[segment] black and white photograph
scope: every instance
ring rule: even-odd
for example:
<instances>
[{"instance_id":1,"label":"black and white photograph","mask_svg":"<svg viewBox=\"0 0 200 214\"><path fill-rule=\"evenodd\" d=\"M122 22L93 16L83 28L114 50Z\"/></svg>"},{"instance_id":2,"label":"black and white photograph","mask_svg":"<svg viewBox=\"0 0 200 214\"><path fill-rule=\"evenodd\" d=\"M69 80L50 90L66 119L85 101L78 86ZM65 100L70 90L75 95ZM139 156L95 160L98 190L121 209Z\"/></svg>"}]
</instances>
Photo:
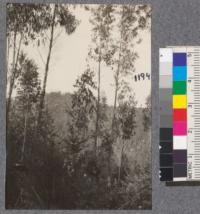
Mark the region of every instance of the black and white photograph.
<instances>
[{"instance_id":1,"label":"black and white photograph","mask_svg":"<svg viewBox=\"0 0 200 214\"><path fill-rule=\"evenodd\" d=\"M6 36L7 42L6 57L7 61L6 116L6 178L5 201L6 209L84 210L143 210L152 208L151 147L151 6L146 4L34 4L8 3L6 14Z\"/></svg>"}]
</instances>

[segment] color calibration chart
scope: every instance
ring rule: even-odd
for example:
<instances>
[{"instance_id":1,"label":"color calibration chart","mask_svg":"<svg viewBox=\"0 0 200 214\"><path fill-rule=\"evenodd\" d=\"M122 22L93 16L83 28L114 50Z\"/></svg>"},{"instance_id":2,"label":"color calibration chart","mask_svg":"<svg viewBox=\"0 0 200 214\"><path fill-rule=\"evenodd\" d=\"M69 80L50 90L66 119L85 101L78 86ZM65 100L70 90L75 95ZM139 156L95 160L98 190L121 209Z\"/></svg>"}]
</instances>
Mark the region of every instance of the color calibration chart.
<instances>
[{"instance_id":1,"label":"color calibration chart","mask_svg":"<svg viewBox=\"0 0 200 214\"><path fill-rule=\"evenodd\" d=\"M160 181L193 181L200 180L200 47L195 46L179 47L171 46L173 47L161 48L159 52L159 89L160 111L160 137L159 141L160 155Z\"/></svg>"}]
</instances>

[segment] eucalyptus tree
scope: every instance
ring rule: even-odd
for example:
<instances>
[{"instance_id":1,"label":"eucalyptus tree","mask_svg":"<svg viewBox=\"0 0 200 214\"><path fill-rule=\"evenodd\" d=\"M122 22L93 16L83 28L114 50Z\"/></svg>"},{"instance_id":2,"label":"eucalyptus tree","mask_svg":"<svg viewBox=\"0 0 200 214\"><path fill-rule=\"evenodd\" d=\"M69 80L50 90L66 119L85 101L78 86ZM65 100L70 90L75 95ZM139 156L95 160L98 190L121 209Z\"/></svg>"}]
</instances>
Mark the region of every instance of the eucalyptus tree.
<instances>
[{"instance_id":1,"label":"eucalyptus tree","mask_svg":"<svg viewBox=\"0 0 200 214\"><path fill-rule=\"evenodd\" d=\"M22 54L19 57L20 73L19 80L19 84L17 88L16 104L19 117L21 117L23 122L22 129L23 131L21 132L22 136L23 134L22 141L20 160L22 162L24 161L25 151L25 149L27 142L34 138L34 132L36 116L38 101L40 94L40 84L38 70L37 66L33 60L29 59L26 55ZM30 154L30 149L29 152L26 152Z\"/></svg>"},{"instance_id":2,"label":"eucalyptus tree","mask_svg":"<svg viewBox=\"0 0 200 214\"><path fill-rule=\"evenodd\" d=\"M30 167L29 163L32 161L33 155L33 146L36 140L34 135L35 129L36 111L39 98L40 90L40 84L38 70L37 66L34 61L30 59L23 53L19 54L18 70L19 74L18 81L16 96L13 100L14 105L10 114L10 124L7 130L7 142L6 146L7 158L6 185L6 206L14 208L18 206L25 206L24 197L25 197L23 193L27 191L27 196L30 193L28 189L27 182L32 183L29 181L31 173ZM15 192L15 198L12 197L12 189L10 189L10 186L14 188ZM30 172L27 177L27 168Z\"/></svg>"},{"instance_id":3,"label":"eucalyptus tree","mask_svg":"<svg viewBox=\"0 0 200 214\"><path fill-rule=\"evenodd\" d=\"M21 53L19 57L19 64L18 68L20 74L18 79L17 92L13 102L15 104L10 115L11 121L8 131L7 148L7 160L9 164L7 167L13 167L9 169L18 173L13 177L7 173L7 193L8 191L7 199L10 200L12 191L11 192L9 185L17 185L18 189L15 201L11 206L16 208L21 207L25 208L33 203L37 204L38 207L43 208L48 208L52 205L56 205L56 196L60 194L59 192L61 188L60 179L56 175L63 172L63 163L55 143L56 133L53 120L47 109L44 111L40 126L41 134L37 135L36 130L37 132L37 111L40 99L41 88L37 64L25 54ZM58 189L54 188L57 183ZM24 191L27 194L23 194Z\"/></svg>"},{"instance_id":4,"label":"eucalyptus tree","mask_svg":"<svg viewBox=\"0 0 200 214\"><path fill-rule=\"evenodd\" d=\"M79 22L71 12L69 8L70 6L66 4L16 4L12 3L7 5L7 32L8 50L13 49L11 67L10 71L8 96L7 105L7 118L9 118L9 114L12 94L18 75L17 71L18 61L19 55L23 45L29 45L31 41L35 41L39 47L42 43L46 47L48 47L48 51L46 59L44 63L45 65L44 76L40 101L38 117L38 122L40 122L40 118L42 115L42 110L44 106L44 99L45 95L50 62L52 53L52 49L53 45L60 35L60 32L56 34L55 28L59 27L65 30L66 34L70 35L74 32Z\"/></svg>"},{"instance_id":5,"label":"eucalyptus tree","mask_svg":"<svg viewBox=\"0 0 200 214\"><path fill-rule=\"evenodd\" d=\"M112 46L114 50L114 54L112 54L112 63L111 67L114 72L114 81L115 89L113 109L112 128L112 134L114 134L114 129L116 117L117 100L121 82L134 72L135 68L135 60L139 57L137 52L135 48L137 44L141 42L140 33L142 30L150 27L150 23L151 11L150 7L147 5L122 5L116 9L116 13L118 17L118 21L116 31L118 34L113 38L113 42Z\"/></svg>"},{"instance_id":6,"label":"eucalyptus tree","mask_svg":"<svg viewBox=\"0 0 200 214\"><path fill-rule=\"evenodd\" d=\"M116 20L115 25L114 32L112 37L110 46L112 50L112 54L110 56L110 63L111 61L110 67L113 72L114 80L114 98L112 119L111 126L111 136L110 143L112 149L112 145L118 137L117 126L117 109L118 103L117 105L118 96L123 87L123 84L130 76L135 70L135 62L139 56L136 50L136 45L141 42L140 33L143 29L150 29L150 24L151 10L149 5L135 5L123 4L125 5L116 6L115 12ZM110 174L107 178L111 179L111 149L108 161L108 166Z\"/></svg>"},{"instance_id":7,"label":"eucalyptus tree","mask_svg":"<svg viewBox=\"0 0 200 214\"><path fill-rule=\"evenodd\" d=\"M20 74L18 69L19 63L19 57L24 44L25 45L28 46L31 42L37 39L38 41L38 35L42 36L43 40L44 35L42 31L48 28L48 23L46 23L44 19L48 19L46 12L50 7L47 3L46 5L36 4L22 4L9 3L7 6L7 58L8 66L7 84L8 88L7 91L8 95L7 102L7 124L9 120L9 115L11 104L11 99L13 91L16 85L16 82Z\"/></svg>"},{"instance_id":8,"label":"eucalyptus tree","mask_svg":"<svg viewBox=\"0 0 200 214\"><path fill-rule=\"evenodd\" d=\"M118 99L119 104L117 112L117 116L118 136L120 138L120 142L122 142L120 156L119 163L118 178L118 182L120 182L121 176L121 172L123 164L125 146L134 134L135 133L136 123L136 102L134 96L134 94L129 86L125 83L123 86L123 88L119 94Z\"/></svg>"},{"instance_id":9,"label":"eucalyptus tree","mask_svg":"<svg viewBox=\"0 0 200 214\"><path fill-rule=\"evenodd\" d=\"M47 57L45 63L45 71L44 76L42 89L41 93L39 109L38 118L38 128L40 124L40 120L42 116L42 112L44 107L44 100L46 92L47 78L48 78L50 59L51 61L52 50L53 46L60 35L60 33L56 34L55 29L56 27L60 26L60 27L65 29L66 34L68 35L72 34L75 30L79 22L69 9L70 6L66 4L53 4L55 5L50 5L50 6L46 12L48 18L49 16L50 18L44 20L45 22L49 27L50 28L46 29L46 33L47 35L50 30L50 34L51 35L47 36L49 40L48 47L48 52Z\"/></svg>"},{"instance_id":10,"label":"eucalyptus tree","mask_svg":"<svg viewBox=\"0 0 200 214\"><path fill-rule=\"evenodd\" d=\"M101 98L100 94L101 90L101 77L102 67L103 63L110 65L110 58L112 49L110 47L110 41L113 28L113 24L115 20L114 11L114 7L111 5L106 5L102 4L102 5L91 7L91 11L92 15L90 19L90 23L91 23L93 28L92 29L93 34L92 37L92 43L93 43L89 53L89 57L93 59L95 63L99 64L98 65L97 72L98 85L97 86L97 100L96 109L95 142L95 154L97 149L98 139L100 131L100 113L101 115L100 108L100 104Z\"/></svg>"},{"instance_id":11,"label":"eucalyptus tree","mask_svg":"<svg viewBox=\"0 0 200 214\"><path fill-rule=\"evenodd\" d=\"M69 135L67 141L68 150L69 150L72 157L72 166L75 167L77 158L75 157L79 157L81 152L85 145L85 143L90 141L91 139L92 133L91 128L91 124L95 109L95 97L93 94L93 92L96 88L95 84L93 80L94 76L94 73L89 70L91 69L87 69L76 81L75 86L74 84L75 90L75 91L72 95L71 109L67 109L67 112L70 117L70 121L68 130Z\"/></svg>"}]
</instances>

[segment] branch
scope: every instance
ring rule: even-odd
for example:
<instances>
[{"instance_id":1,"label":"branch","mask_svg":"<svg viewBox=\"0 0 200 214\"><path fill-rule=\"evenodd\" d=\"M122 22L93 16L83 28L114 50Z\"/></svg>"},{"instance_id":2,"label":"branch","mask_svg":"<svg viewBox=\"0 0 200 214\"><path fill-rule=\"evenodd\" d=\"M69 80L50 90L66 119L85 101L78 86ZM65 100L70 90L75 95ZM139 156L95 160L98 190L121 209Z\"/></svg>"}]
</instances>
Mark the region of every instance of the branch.
<instances>
[{"instance_id":1,"label":"branch","mask_svg":"<svg viewBox=\"0 0 200 214\"><path fill-rule=\"evenodd\" d=\"M43 58L41 53L37 45L37 50L41 59L42 62L45 66L45 63L44 58Z\"/></svg>"},{"instance_id":2,"label":"branch","mask_svg":"<svg viewBox=\"0 0 200 214\"><path fill-rule=\"evenodd\" d=\"M53 44L53 47L55 45L57 40L60 36L63 31L63 28L62 28L55 37Z\"/></svg>"},{"instance_id":3,"label":"branch","mask_svg":"<svg viewBox=\"0 0 200 214\"><path fill-rule=\"evenodd\" d=\"M50 39L46 31L44 31L46 36L49 41L50 41Z\"/></svg>"}]
</instances>

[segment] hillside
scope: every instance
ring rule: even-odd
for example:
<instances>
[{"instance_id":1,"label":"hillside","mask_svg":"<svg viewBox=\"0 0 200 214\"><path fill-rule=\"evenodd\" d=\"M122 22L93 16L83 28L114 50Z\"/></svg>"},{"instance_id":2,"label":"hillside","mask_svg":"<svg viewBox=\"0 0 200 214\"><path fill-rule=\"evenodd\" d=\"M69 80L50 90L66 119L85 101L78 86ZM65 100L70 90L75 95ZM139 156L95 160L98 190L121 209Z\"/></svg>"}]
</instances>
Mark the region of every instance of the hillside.
<instances>
[{"instance_id":1,"label":"hillside","mask_svg":"<svg viewBox=\"0 0 200 214\"><path fill-rule=\"evenodd\" d=\"M126 151L129 156L140 165L144 165L148 162L150 162L150 132L146 132L144 131L143 122L143 108L136 108L136 125L135 134L127 145ZM59 92L55 92L51 93L46 94L46 104L51 115L54 120L55 124L54 124L57 130L60 135L61 139L64 137L67 137L67 131L66 133L69 117L67 113L66 114L66 109L71 107L70 106L71 100L71 95L68 93L63 94ZM111 106L107 106L107 111L106 113L109 119L110 120L111 120L113 107ZM121 146L116 142L115 146L114 151L119 154ZM147 154L143 156L141 154Z\"/></svg>"}]
</instances>

